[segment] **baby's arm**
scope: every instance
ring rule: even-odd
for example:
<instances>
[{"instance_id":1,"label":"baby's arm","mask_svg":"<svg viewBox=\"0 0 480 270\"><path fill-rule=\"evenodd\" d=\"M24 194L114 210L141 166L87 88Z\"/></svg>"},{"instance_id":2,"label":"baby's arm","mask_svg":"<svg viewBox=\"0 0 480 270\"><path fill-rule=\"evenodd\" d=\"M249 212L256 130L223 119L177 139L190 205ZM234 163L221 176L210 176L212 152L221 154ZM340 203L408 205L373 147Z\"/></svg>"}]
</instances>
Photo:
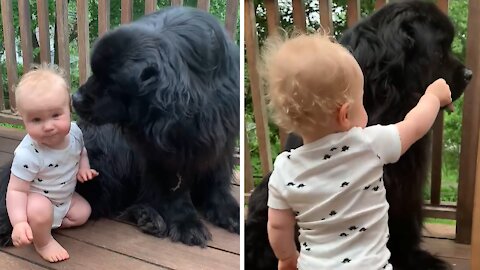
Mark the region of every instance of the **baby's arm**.
<instances>
[{"instance_id":1,"label":"baby's arm","mask_svg":"<svg viewBox=\"0 0 480 270\"><path fill-rule=\"evenodd\" d=\"M87 151L85 147L84 147L81 153L79 164L79 170L77 174L77 180L81 182L87 181L90 180L95 177L99 174L96 170L90 168L90 166Z\"/></svg>"},{"instance_id":2,"label":"baby's arm","mask_svg":"<svg viewBox=\"0 0 480 270\"><path fill-rule=\"evenodd\" d=\"M7 190L6 199L6 205L9 218L13 228L12 235L12 241L15 246L21 246L32 243L33 237L31 228L27 222L27 201L28 193L30 189L30 182L21 179L12 174L11 174Z\"/></svg>"},{"instance_id":3,"label":"baby's arm","mask_svg":"<svg viewBox=\"0 0 480 270\"><path fill-rule=\"evenodd\" d=\"M268 213L268 235L270 243L275 254L279 261L278 270L297 269L297 260L298 254L295 243L295 236L294 234L296 221L291 209L280 210L278 209L269 208Z\"/></svg>"},{"instance_id":4,"label":"baby's arm","mask_svg":"<svg viewBox=\"0 0 480 270\"><path fill-rule=\"evenodd\" d=\"M404 154L408 150L410 146L426 134L433 124L435 120L440 108L449 104L452 102L450 89L447 83L442 79L438 79L430 85L416 106L408 113L403 121L396 124L397 129L398 129L401 141L401 154Z\"/></svg>"}]
</instances>

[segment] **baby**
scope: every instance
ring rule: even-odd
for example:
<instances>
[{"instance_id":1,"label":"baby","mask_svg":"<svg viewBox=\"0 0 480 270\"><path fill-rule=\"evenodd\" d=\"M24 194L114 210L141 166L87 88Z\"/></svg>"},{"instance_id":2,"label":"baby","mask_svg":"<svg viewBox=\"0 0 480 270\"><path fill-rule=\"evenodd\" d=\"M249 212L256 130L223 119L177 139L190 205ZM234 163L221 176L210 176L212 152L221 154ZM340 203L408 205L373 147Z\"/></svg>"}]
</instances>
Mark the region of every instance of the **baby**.
<instances>
[{"instance_id":1,"label":"baby","mask_svg":"<svg viewBox=\"0 0 480 270\"><path fill-rule=\"evenodd\" d=\"M448 86L443 79L436 80L428 87L415 108L410 111L402 122L385 126L378 125L367 127L368 117L363 104L364 80L360 67L353 56L339 44L331 41L329 37L321 34L295 36L286 40L269 41L266 45L265 64L270 103L277 124L286 130L297 133L302 137L304 145L289 152L283 152L276 158L273 171L269 181L268 216L268 232L269 240L275 254L279 260L278 269L341 269L364 270L392 269L389 259L390 253L386 245L389 237L388 222L388 204L383 179L383 165L397 161L413 143L425 135L431 127L441 107L451 104L451 94ZM294 238L295 224L299 227L300 254L296 249Z\"/></svg>"},{"instance_id":2,"label":"baby","mask_svg":"<svg viewBox=\"0 0 480 270\"><path fill-rule=\"evenodd\" d=\"M65 228L85 224L91 212L90 204L75 191L76 181L88 181L99 174L90 167L81 131L77 125L71 122L70 113L70 101L69 88L59 68L53 65L44 64L27 73L22 77L15 90L17 107L23 121L27 134L15 150L11 173L6 196L6 205L10 221L13 227L12 240L14 246L18 247L33 243L36 250L42 258L50 262L58 262L69 258L69 254L51 235L51 228Z\"/></svg>"}]
</instances>

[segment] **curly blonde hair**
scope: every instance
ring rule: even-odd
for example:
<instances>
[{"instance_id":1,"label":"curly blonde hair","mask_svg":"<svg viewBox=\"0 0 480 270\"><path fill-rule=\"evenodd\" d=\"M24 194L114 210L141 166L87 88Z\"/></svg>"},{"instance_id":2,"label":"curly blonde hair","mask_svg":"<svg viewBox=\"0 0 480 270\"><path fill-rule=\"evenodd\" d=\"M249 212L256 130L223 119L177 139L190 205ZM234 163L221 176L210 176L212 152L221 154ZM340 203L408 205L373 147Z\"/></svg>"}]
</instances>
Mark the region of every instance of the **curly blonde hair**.
<instances>
[{"instance_id":1,"label":"curly blonde hair","mask_svg":"<svg viewBox=\"0 0 480 270\"><path fill-rule=\"evenodd\" d=\"M276 36L267 40L263 50L263 76L268 92L269 107L273 113L273 118L277 125L289 132L294 132L301 135L329 125L333 114L341 105L352 100L349 89L350 81L356 69L352 68L352 60L355 61L350 52L339 44L331 37L323 33L315 33L313 34L295 34L289 37Z\"/></svg>"},{"instance_id":2,"label":"curly blonde hair","mask_svg":"<svg viewBox=\"0 0 480 270\"><path fill-rule=\"evenodd\" d=\"M17 85L14 87L15 99L17 106L20 110L23 96L22 93L24 91L35 91L35 93L41 94L55 86L60 87L64 89L69 99L70 93L70 89L65 73L58 65L49 63L44 63L40 64L33 64L32 69L23 75Z\"/></svg>"}]
</instances>

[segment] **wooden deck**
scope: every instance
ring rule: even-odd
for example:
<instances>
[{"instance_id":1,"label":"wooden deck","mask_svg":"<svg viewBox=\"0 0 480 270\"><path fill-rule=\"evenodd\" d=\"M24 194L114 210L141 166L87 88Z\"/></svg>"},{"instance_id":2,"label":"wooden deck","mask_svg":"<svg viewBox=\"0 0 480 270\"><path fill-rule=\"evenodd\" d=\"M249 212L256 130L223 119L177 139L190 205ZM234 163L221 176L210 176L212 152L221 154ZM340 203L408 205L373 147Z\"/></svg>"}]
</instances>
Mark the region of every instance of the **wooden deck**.
<instances>
[{"instance_id":1,"label":"wooden deck","mask_svg":"<svg viewBox=\"0 0 480 270\"><path fill-rule=\"evenodd\" d=\"M174 243L167 239L159 239L141 232L131 225L108 219L103 219L95 222L90 221L85 225L77 228L58 230L54 233L54 237L66 248L70 255L70 259L59 263L49 263L44 261L34 250L32 246L21 248L8 247L0 249L0 269L4 270L45 269L66 269L70 270L81 269L149 270L156 269L240 269L240 239L238 235L231 233L207 223L213 239L208 244L208 248L191 247L178 243ZM11 159L13 151L23 136L24 132L0 127L0 165L5 163ZM238 178L232 184L232 191L238 201L240 194Z\"/></svg>"}]
</instances>

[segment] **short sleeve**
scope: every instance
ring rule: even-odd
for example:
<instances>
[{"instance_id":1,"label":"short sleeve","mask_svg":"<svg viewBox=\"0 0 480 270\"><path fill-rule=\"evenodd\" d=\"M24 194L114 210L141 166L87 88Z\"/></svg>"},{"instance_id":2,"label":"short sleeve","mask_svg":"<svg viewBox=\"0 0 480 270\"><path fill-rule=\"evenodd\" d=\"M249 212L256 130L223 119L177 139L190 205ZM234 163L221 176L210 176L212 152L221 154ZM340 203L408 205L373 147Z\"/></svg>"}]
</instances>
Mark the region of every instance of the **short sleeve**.
<instances>
[{"instance_id":1,"label":"short sleeve","mask_svg":"<svg viewBox=\"0 0 480 270\"><path fill-rule=\"evenodd\" d=\"M81 143L82 149L84 145L83 134L81 130L76 123L72 122L71 125L71 129L70 131L73 136Z\"/></svg>"},{"instance_id":2,"label":"short sleeve","mask_svg":"<svg viewBox=\"0 0 480 270\"><path fill-rule=\"evenodd\" d=\"M376 126L371 126L364 129L364 133L368 138L370 142L372 148L376 153L385 165L386 164L397 162L401 155L401 142L398 130L395 125L381 126L383 125L374 125Z\"/></svg>"},{"instance_id":3,"label":"short sleeve","mask_svg":"<svg viewBox=\"0 0 480 270\"><path fill-rule=\"evenodd\" d=\"M35 156L35 153L27 148L23 147L15 150L11 171L12 174L21 179L27 181L33 181L37 175L40 169L40 161L38 156Z\"/></svg>"},{"instance_id":4,"label":"short sleeve","mask_svg":"<svg viewBox=\"0 0 480 270\"><path fill-rule=\"evenodd\" d=\"M283 157L281 153L277 158L275 162L274 169L269 179L269 186L268 184L269 189L268 206L274 209L289 209L291 208L286 201L282 194L282 190L284 190L285 186L284 181L282 175L282 167L281 165Z\"/></svg>"}]
</instances>

